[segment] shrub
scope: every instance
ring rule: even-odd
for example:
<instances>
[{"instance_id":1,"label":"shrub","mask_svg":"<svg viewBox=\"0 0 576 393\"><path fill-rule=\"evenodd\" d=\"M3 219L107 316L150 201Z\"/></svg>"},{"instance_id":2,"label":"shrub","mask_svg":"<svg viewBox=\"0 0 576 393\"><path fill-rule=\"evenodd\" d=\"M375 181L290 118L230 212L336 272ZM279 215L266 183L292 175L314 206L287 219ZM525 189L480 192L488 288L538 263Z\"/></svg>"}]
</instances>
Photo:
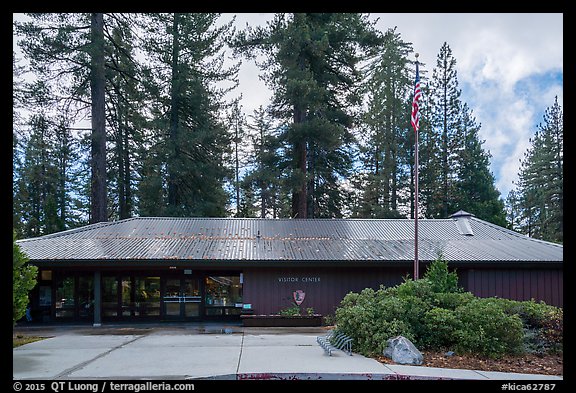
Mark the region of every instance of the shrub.
<instances>
[{"instance_id":1,"label":"shrub","mask_svg":"<svg viewBox=\"0 0 576 393\"><path fill-rule=\"evenodd\" d=\"M561 352L563 343L563 309L558 308L550 312L543 323L538 336L544 344L545 352Z\"/></svg>"},{"instance_id":2,"label":"shrub","mask_svg":"<svg viewBox=\"0 0 576 393\"><path fill-rule=\"evenodd\" d=\"M549 319L555 315L560 310L556 307L548 305L543 302L536 303L533 299L529 301L510 301L510 306L508 309L509 312L519 315L528 328L542 328L548 323Z\"/></svg>"},{"instance_id":3,"label":"shrub","mask_svg":"<svg viewBox=\"0 0 576 393\"><path fill-rule=\"evenodd\" d=\"M525 344L527 352L543 355L547 353L558 353L562 351L563 341L563 309L557 308L546 314L545 319L538 322L538 327L525 327L526 337Z\"/></svg>"},{"instance_id":4,"label":"shrub","mask_svg":"<svg viewBox=\"0 0 576 393\"><path fill-rule=\"evenodd\" d=\"M518 315L507 314L499 304L489 299L477 299L455 309L456 316L462 323L461 328L456 331L457 349L463 352L470 352L494 358L498 358L505 354L515 354L523 352L523 343L524 333L522 321Z\"/></svg>"},{"instance_id":5,"label":"shrub","mask_svg":"<svg viewBox=\"0 0 576 393\"><path fill-rule=\"evenodd\" d=\"M497 298L488 298L483 300L501 308L506 314L518 316L522 321L524 329L524 348L527 352L539 354L544 354L548 352L558 352L562 350L563 334L563 313L562 309L547 304L543 302L527 301L520 301Z\"/></svg>"},{"instance_id":6,"label":"shrub","mask_svg":"<svg viewBox=\"0 0 576 393\"><path fill-rule=\"evenodd\" d=\"M402 283L396 286L393 295L399 297L414 297L419 298L425 300L432 300L433 294L432 283L427 278L423 278L418 280L407 279Z\"/></svg>"},{"instance_id":7,"label":"shrub","mask_svg":"<svg viewBox=\"0 0 576 393\"><path fill-rule=\"evenodd\" d=\"M562 309L533 301L519 301L497 298L479 298L457 286L457 274L448 270L447 263L440 257L430 265L423 278L415 281L407 278L399 285L387 288L382 286L377 290L368 288L358 293L350 293L345 296L335 314L336 328L354 339L354 350L367 356L381 354L389 339L398 335L402 335L413 341L415 345L433 349L452 349L497 358L505 354L517 354L527 349L533 352L562 351L563 317Z\"/></svg>"},{"instance_id":8,"label":"shrub","mask_svg":"<svg viewBox=\"0 0 576 393\"><path fill-rule=\"evenodd\" d=\"M457 337L456 332L462 329L462 323L456 314L455 311L443 308L436 307L426 312L423 318L424 322L424 326L421 343L424 347L438 349L443 348L453 348L456 343L457 345Z\"/></svg>"},{"instance_id":9,"label":"shrub","mask_svg":"<svg viewBox=\"0 0 576 393\"><path fill-rule=\"evenodd\" d=\"M472 293L468 292L452 292L448 293L437 293L433 294L433 298L432 302L436 307L450 310L454 310L458 307L462 306L468 303L476 298Z\"/></svg>"},{"instance_id":10,"label":"shrub","mask_svg":"<svg viewBox=\"0 0 576 393\"><path fill-rule=\"evenodd\" d=\"M300 308L298 305L294 304L292 306L284 308L279 311L279 315L286 316L300 316L301 314Z\"/></svg>"},{"instance_id":11,"label":"shrub","mask_svg":"<svg viewBox=\"0 0 576 393\"><path fill-rule=\"evenodd\" d=\"M37 282L37 267L28 264L29 259L28 258L16 242L16 232L13 230L13 279L12 283L13 295L13 325L15 325L18 320L24 316L29 302L29 291L33 289Z\"/></svg>"},{"instance_id":12,"label":"shrub","mask_svg":"<svg viewBox=\"0 0 576 393\"><path fill-rule=\"evenodd\" d=\"M333 314L327 314L322 317L323 320L322 323L325 326L331 326L335 325L336 321L335 315Z\"/></svg>"},{"instance_id":13,"label":"shrub","mask_svg":"<svg viewBox=\"0 0 576 393\"><path fill-rule=\"evenodd\" d=\"M456 292L460 290L458 286L458 277L456 272L449 272L448 267L448 262L443 259L442 254L439 254L436 260L431 263L424 275L424 278L429 280L432 288L432 291L436 293L447 293Z\"/></svg>"},{"instance_id":14,"label":"shrub","mask_svg":"<svg viewBox=\"0 0 576 393\"><path fill-rule=\"evenodd\" d=\"M369 288L364 290L360 293L351 293L345 296L340 306L336 311L336 318L337 330L341 331L354 339L353 344L354 350L362 354L369 356L376 354L381 354L385 347L389 338L402 335L412 340L415 338L411 325L405 321L409 313L406 310L408 303L397 296L388 296L384 287L376 291Z\"/></svg>"}]
</instances>

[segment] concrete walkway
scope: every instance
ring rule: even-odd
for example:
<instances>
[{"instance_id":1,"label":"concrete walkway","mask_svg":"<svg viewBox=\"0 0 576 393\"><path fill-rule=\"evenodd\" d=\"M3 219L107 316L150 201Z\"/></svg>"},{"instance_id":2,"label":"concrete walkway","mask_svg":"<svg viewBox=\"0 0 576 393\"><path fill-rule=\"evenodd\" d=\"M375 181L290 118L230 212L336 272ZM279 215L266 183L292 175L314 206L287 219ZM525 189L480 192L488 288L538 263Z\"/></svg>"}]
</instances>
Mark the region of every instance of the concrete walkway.
<instances>
[{"instance_id":1,"label":"concrete walkway","mask_svg":"<svg viewBox=\"0 0 576 393\"><path fill-rule=\"evenodd\" d=\"M509 380L562 380L562 377L542 375L447 369L417 366L385 365L373 359L356 354L350 356L340 351L333 352L332 356L326 355L316 341L316 336L326 334L323 328L245 328L241 326L216 324L182 324L178 325L152 325L100 327L69 327L28 329L20 334L51 336L49 338L13 349L13 379L73 380L77 379L146 380L223 379L228 380L277 379L387 380L408 379Z\"/></svg>"}]
</instances>

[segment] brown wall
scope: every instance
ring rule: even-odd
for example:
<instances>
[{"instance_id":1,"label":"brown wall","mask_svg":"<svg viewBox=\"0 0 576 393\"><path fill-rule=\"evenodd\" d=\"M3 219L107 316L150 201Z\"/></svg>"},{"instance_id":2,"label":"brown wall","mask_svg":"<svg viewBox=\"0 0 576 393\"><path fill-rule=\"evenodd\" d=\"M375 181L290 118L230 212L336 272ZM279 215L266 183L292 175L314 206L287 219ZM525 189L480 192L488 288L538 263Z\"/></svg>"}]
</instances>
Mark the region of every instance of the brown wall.
<instances>
[{"instance_id":1,"label":"brown wall","mask_svg":"<svg viewBox=\"0 0 576 393\"><path fill-rule=\"evenodd\" d=\"M304 311L311 306L316 312L325 315L333 314L345 295L350 292L358 292L367 287L378 289L381 284L387 287L400 284L405 276L412 274L412 268L376 267L347 267L337 268L317 267L319 268L244 268L243 300L252 305L255 314L273 314L293 305L293 292L297 290L305 291L305 298L300 307ZM563 307L563 292L562 269L496 269L482 268L468 269L461 267L456 269L459 276L459 285L479 297L490 297L494 296L516 300L542 300L548 304Z\"/></svg>"},{"instance_id":2,"label":"brown wall","mask_svg":"<svg viewBox=\"0 0 576 393\"><path fill-rule=\"evenodd\" d=\"M460 282L467 290L480 297L492 297L494 296L516 300L529 300L533 298L536 301L543 301L548 304L560 307L563 307L563 274L562 269L491 269L478 268L460 272Z\"/></svg>"},{"instance_id":3,"label":"brown wall","mask_svg":"<svg viewBox=\"0 0 576 393\"><path fill-rule=\"evenodd\" d=\"M358 292L367 287L378 289L380 285L393 286L403 282L402 278L411 272L410 269L394 268L389 267L381 268L360 267L356 268L344 267L340 268L336 267L331 268L320 267L316 268L244 268L243 303L251 303L255 314L269 314L278 313L281 309L289 307L293 304L293 292L302 289L305 293L305 297L300 307L304 311L310 307L314 308L315 312L324 315L334 314L336 308L347 293L352 292Z\"/></svg>"}]
</instances>

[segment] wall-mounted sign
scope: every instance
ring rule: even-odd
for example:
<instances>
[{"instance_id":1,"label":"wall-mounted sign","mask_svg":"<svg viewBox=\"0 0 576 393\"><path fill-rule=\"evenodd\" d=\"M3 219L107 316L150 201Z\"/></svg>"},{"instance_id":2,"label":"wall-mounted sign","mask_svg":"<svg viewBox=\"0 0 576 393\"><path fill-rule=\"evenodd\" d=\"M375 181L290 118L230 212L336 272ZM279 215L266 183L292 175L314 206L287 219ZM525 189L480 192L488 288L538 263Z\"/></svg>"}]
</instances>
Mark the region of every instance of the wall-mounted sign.
<instances>
[{"instance_id":1,"label":"wall-mounted sign","mask_svg":"<svg viewBox=\"0 0 576 393\"><path fill-rule=\"evenodd\" d=\"M293 296L294 300L299 307L303 301L304 301L306 293L304 291L300 290L297 290L293 292Z\"/></svg>"},{"instance_id":2,"label":"wall-mounted sign","mask_svg":"<svg viewBox=\"0 0 576 393\"><path fill-rule=\"evenodd\" d=\"M294 282L303 283L319 283L322 279L318 276L287 276L283 277L278 277L278 282L285 283L296 283Z\"/></svg>"}]
</instances>

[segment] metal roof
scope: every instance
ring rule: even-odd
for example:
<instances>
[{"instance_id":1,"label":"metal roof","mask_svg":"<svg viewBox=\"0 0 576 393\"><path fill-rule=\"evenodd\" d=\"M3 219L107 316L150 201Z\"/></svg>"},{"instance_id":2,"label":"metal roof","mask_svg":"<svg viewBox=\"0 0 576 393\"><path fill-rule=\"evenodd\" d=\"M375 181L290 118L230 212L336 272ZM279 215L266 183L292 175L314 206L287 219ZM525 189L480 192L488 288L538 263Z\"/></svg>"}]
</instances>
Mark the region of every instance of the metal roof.
<instances>
[{"instance_id":1,"label":"metal roof","mask_svg":"<svg viewBox=\"0 0 576 393\"><path fill-rule=\"evenodd\" d=\"M92 260L133 261L157 261L161 260L198 261L290 261L306 262L323 261L412 261L414 257L414 220L406 219L279 219L138 217L117 221L93 224L36 238L19 240L18 244L32 261L87 261ZM449 219L419 219L419 259L423 261L435 260L440 250L447 261L474 262L562 262L564 246L534 239L476 218L469 214L458 214Z\"/></svg>"}]
</instances>

